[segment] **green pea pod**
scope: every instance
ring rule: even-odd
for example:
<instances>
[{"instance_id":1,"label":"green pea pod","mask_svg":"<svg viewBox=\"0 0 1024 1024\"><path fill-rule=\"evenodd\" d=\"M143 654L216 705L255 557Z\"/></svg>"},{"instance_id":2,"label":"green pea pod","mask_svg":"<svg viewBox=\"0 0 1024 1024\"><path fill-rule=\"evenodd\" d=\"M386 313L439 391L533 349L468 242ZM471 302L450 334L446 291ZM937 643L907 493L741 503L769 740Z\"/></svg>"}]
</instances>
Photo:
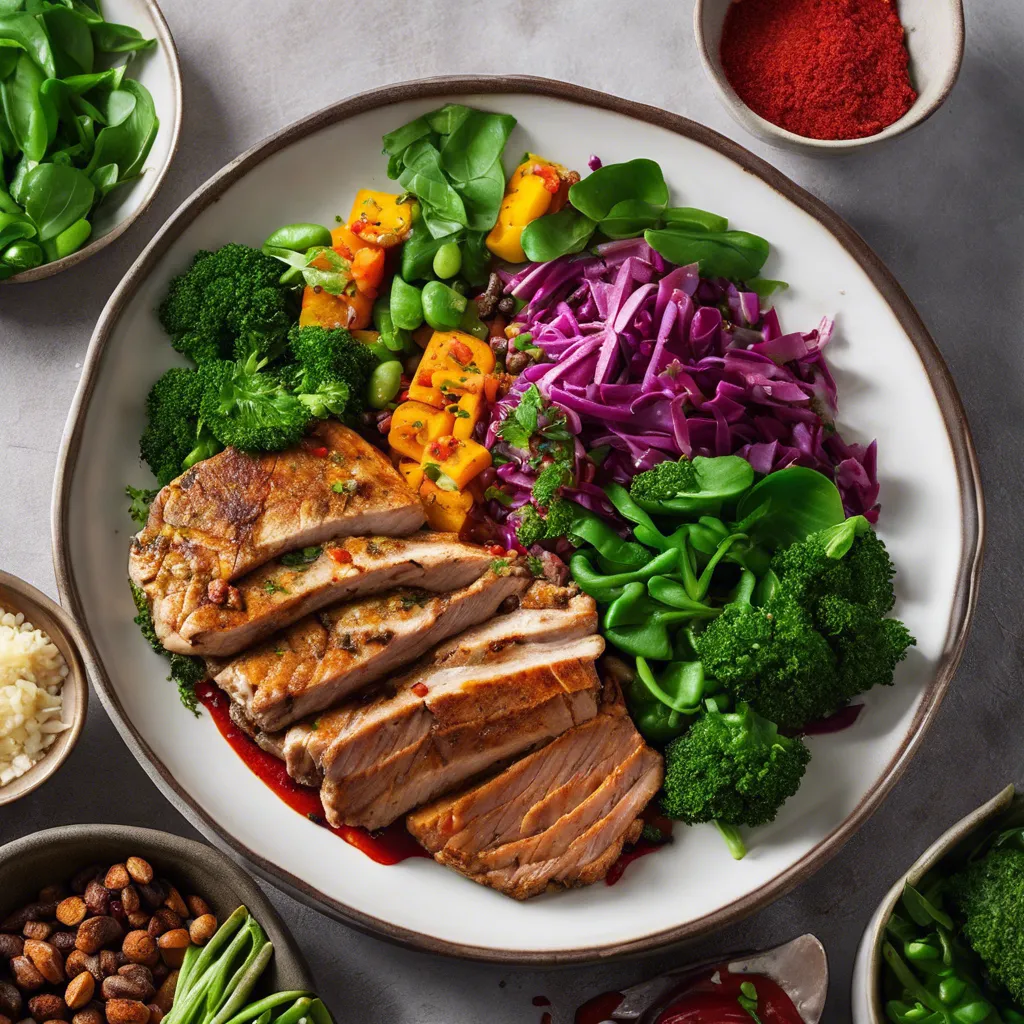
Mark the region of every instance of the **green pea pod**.
<instances>
[{"instance_id":1,"label":"green pea pod","mask_svg":"<svg viewBox=\"0 0 1024 1024\"><path fill-rule=\"evenodd\" d=\"M298 1022L308 1015L312 1000L305 996L297 999L292 1006L275 1018L275 1024L298 1024Z\"/></svg>"},{"instance_id":2,"label":"green pea pod","mask_svg":"<svg viewBox=\"0 0 1024 1024\"><path fill-rule=\"evenodd\" d=\"M907 883L905 885L901 901L904 908L912 920L919 925L928 926L935 922L950 930L954 928L953 920L943 911L926 898L914 887Z\"/></svg>"},{"instance_id":3,"label":"green pea pod","mask_svg":"<svg viewBox=\"0 0 1024 1024\"><path fill-rule=\"evenodd\" d=\"M588 544L595 548L604 563L612 567L610 571L631 571L641 568L650 562L652 555L651 551L640 544L626 540L619 536L607 521L589 512L572 523L572 536L580 542Z\"/></svg>"},{"instance_id":4,"label":"green pea pod","mask_svg":"<svg viewBox=\"0 0 1024 1024\"><path fill-rule=\"evenodd\" d=\"M315 247L330 247L332 243L331 231L322 225L311 223L295 223L280 227L269 235L263 244L264 252L269 248L282 248L297 252L305 253L308 249Z\"/></svg>"},{"instance_id":5,"label":"green pea pod","mask_svg":"<svg viewBox=\"0 0 1024 1024\"><path fill-rule=\"evenodd\" d=\"M334 1024L333 1018L322 1000L318 998L314 998L309 1008L308 1015L314 1024Z\"/></svg>"},{"instance_id":6,"label":"green pea pod","mask_svg":"<svg viewBox=\"0 0 1024 1024\"><path fill-rule=\"evenodd\" d=\"M670 708L682 714L695 715L700 709L705 690L703 665L700 661L688 662L670 662L663 671L660 679L656 678L645 658L641 657L636 658L637 677L646 687L651 695Z\"/></svg>"},{"instance_id":7,"label":"green pea pod","mask_svg":"<svg viewBox=\"0 0 1024 1024\"><path fill-rule=\"evenodd\" d=\"M690 721L689 717L673 710L659 700L653 698L648 689L639 679L635 679L626 688L626 701L635 725L642 736L649 741L660 746L665 744L686 730Z\"/></svg>"},{"instance_id":8,"label":"green pea pod","mask_svg":"<svg viewBox=\"0 0 1024 1024\"><path fill-rule=\"evenodd\" d=\"M670 550L656 556L640 569L629 572L607 575L603 575L595 571L590 560L585 553L577 552L570 560L570 569L576 582L584 592L602 602L607 602L619 597L627 584L644 581L655 575L672 572L677 567L678 551Z\"/></svg>"},{"instance_id":9,"label":"green pea pod","mask_svg":"<svg viewBox=\"0 0 1024 1024\"><path fill-rule=\"evenodd\" d=\"M649 547L664 551L673 545L672 538L664 536L654 523L650 515L634 501L626 488L617 483L611 483L604 488L605 493L619 514L636 525L633 532L638 541Z\"/></svg>"},{"instance_id":10,"label":"green pea pod","mask_svg":"<svg viewBox=\"0 0 1024 1024\"><path fill-rule=\"evenodd\" d=\"M407 283L401 276L397 275L392 280L389 305L391 318L395 327L404 330L413 330L417 328L423 323L424 315L424 296L420 289Z\"/></svg>"},{"instance_id":11,"label":"green pea pod","mask_svg":"<svg viewBox=\"0 0 1024 1024\"><path fill-rule=\"evenodd\" d=\"M434 330L444 331L458 328L467 307L467 298L439 281L429 281L424 286L422 293L422 316ZM393 299L393 315L395 315Z\"/></svg>"},{"instance_id":12,"label":"green pea pod","mask_svg":"<svg viewBox=\"0 0 1024 1024\"><path fill-rule=\"evenodd\" d=\"M395 358L395 353L406 353L412 351L415 344L408 331L395 326L390 309L390 301L388 296L380 296L376 301L373 308L373 322L380 336L375 352L380 360L384 361ZM377 349L383 350L379 354Z\"/></svg>"},{"instance_id":13,"label":"green pea pod","mask_svg":"<svg viewBox=\"0 0 1024 1024\"><path fill-rule=\"evenodd\" d=\"M666 625L659 620L652 619L643 624L618 627L604 627L602 631L607 641L625 653L650 659L667 661L672 658L672 644Z\"/></svg>"},{"instance_id":14,"label":"green pea pod","mask_svg":"<svg viewBox=\"0 0 1024 1024\"><path fill-rule=\"evenodd\" d=\"M82 218L72 224L53 239L53 243L57 258L63 258L73 253L82 247L87 241L91 234L92 228L88 220Z\"/></svg>"},{"instance_id":15,"label":"green pea pod","mask_svg":"<svg viewBox=\"0 0 1024 1024\"><path fill-rule=\"evenodd\" d=\"M693 611L696 616L710 618L718 615L719 611L691 598L686 589L681 583L667 576L654 576L648 580L648 593L655 600L676 609Z\"/></svg>"}]
</instances>

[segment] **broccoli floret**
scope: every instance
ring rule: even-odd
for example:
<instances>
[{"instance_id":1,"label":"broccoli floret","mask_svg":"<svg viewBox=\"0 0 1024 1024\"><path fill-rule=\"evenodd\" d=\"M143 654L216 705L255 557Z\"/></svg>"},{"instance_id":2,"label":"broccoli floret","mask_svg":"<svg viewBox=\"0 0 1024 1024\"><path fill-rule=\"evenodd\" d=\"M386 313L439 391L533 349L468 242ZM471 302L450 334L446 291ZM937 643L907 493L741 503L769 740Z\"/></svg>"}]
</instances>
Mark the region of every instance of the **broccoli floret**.
<instances>
[{"instance_id":1,"label":"broccoli floret","mask_svg":"<svg viewBox=\"0 0 1024 1024\"><path fill-rule=\"evenodd\" d=\"M739 704L735 713L720 713L712 700L708 700L708 709L686 733L669 743L665 751L665 776L662 806L667 816L690 823L717 821L729 826L756 826L772 821L785 800L796 793L811 754L800 739L781 736L775 724L759 716L746 704Z\"/></svg>"},{"instance_id":2,"label":"broccoli floret","mask_svg":"<svg viewBox=\"0 0 1024 1024\"><path fill-rule=\"evenodd\" d=\"M515 527L517 539L522 546L528 549L543 539L545 534L546 524L544 519L532 504L528 503L517 510Z\"/></svg>"},{"instance_id":3,"label":"broccoli floret","mask_svg":"<svg viewBox=\"0 0 1024 1024\"><path fill-rule=\"evenodd\" d=\"M124 491L130 500L129 513L130 518L140 526L144 526L148 520L150 506L159 491L150 489L140 489L127 485Z\"/></svg>"},{"instance_id":4,"label":"broccoli floret","mask_svg":"<svg viewBox=\"0 0 1024 1024\"><path fill-rule=\"evenodd\" d=\"M1024 851L1014 847L996 847L951 878L949 882L950 897L962 917L962 932L967 941L985 964L991 977L1006 989L1017 1003L1024 1004Z\"/></svg>"},{"instance_id":5,"label":"broccoli floret","mask_svg":"<svg viewBox=\"0 0 1024 1024\"><path fill-rule=\"evenodd\" d=\"M528 503L515 512L515 524L517 539L526 549L543 540L553 540L568 536L573 524L580 514L580 506L566 499L554 498L545 514L541 514L534 505Z\"/></svg>"},{"instance_id":6,"label":"broccoli floret","mask_svg":"<svg viewBox=\"0 0 1024 1024\"><path fill-rule=\"evenodd\" d=\"M328 329L318 326L292 327L289 338L291 352L299 364L299 374L293 377L292 386L316 417L351 415L359 413L365 408L367 386L377 361L370 348L356 341L346 328Z\"/></svg>"},{"instance_id":7,"label":"broccoli floret","mask_svg":"<svg viewBox=\"0 0 1024 1024\"><path fill-rule=\"evenodd\" d=\"M129 581L130 588L137 613L133 620L139 627L144 637L154 651L160 654L167 654L156 634L146 596L143 590L133 582Z\"/></svg>"},{"instance_id":8,"label":"broccoli floret","mask_svg":"<svg viewBox=\"0 0 1024 1024\"><path fill-rule=\"evenodd\" d=\"M199 364L221 359L245 360L253 352L261 358L275 359L284 349L290 324L287 290L279 284L281 269L279 261L253 248L233 243L212 252L204 251L197 253L189 270L173 280L159 311L160 322L171 337L173 346Z\"/></svg>"},{"instance_id":9,"label":"broccoli floret","mask_svg":"<svg viewBox=\"0 0 1024 1024\"><path fill-rule=\"evenodd\" d=\"M200 371L173 367L155 382L147 399L148 423L140 439L140 455L150 467L162 487L181 474L187 465L216 453L220 446L199 428L200 410L203 394L209 380L208 370Z\"/></svg>"},{"instance_id":10,"label":"broccoli floret","mask_svg":"<svg viewBox=\"0 0 1024 1024\"><path fill-rule=\"evenodd\" d=\"M698 483L693 465L686 456L682 456L677 462L665 461L646 471L634 476L630 488L630 495L634 501L659 501L670 500L697 490Z\"/></svg>"},{"instance_id":11,"label":"broccoli floret","mask_svg":"<svg viewBox=\"0 0 1024 1024\"><path fill-rule=\"evenodd\" d=\"M645 821L641 835L641 839L647 842L655 844L662 844L671 843L673 838L671 831L666 831L654 824Z\"/></svg>"},{"instance_id":12,"label":"broccoli floret","mask_svg":"<svg viewBox=\"0 0 1024 1024\"><path fill-rule=\"evenodd\" d=\"M286 389L273 374L262 372L262 364L253 354L244 362L221 362L210 367L210 382L203 395L200 412L203 422L221 444L252 452L278 451L300 441L311 418L309 408Z\"/></svg>"},{"instance_id":13,"label":"broccoli floret","mask_svg":"<svg viewBox=\"0 0 1024 1024\"><path fill-rule=\"evenodd\" d=\"M571 462L562 457L542 468L535 481L532 490L532 498L540 508L546 509L553 503L558 500L556 496L561 487L570 483L573 478L573 470ZM573 451L569 450L563 454L571 460Z\"/></svg>"},{"instance_id":14,"label":"broccoli floret","mask_svg":"<svg viewBox=\"0 0 1024 1024\"><path fill-rule=\"evenodd\" d=\"M133 600L138 614L132 620L138 625L143 636L155 652L170 659L170 673L168 680L176 683L182 704L195 714L198 714L195 686L207 676L203 658L170 653L162 645L156 634L146 596L143 590L133 582L129 581Z\"/></svg>"}]
</instances>

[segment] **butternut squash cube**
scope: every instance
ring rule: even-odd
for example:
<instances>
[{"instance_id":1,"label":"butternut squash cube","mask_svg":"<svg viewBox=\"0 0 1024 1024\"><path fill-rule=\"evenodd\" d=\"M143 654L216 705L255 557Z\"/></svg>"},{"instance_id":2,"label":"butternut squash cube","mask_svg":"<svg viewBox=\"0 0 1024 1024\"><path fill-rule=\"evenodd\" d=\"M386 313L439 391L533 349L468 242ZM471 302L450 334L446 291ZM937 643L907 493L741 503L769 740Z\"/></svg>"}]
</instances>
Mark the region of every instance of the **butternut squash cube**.
<instances>
[{"instance_id":1,"label":"butternut squash cube","mask_svg":"<svg viewBox=\"0 0 1024 1024\"><path fill-rule=\"evenodd\" d=\"M397 466L399 471L412 491L418 491L423 479L423 469L419 462L409 459L401 458Z\"/></svg>"},{"instance_id":2,"label":"butternut squash cube","mask_svg":"<svg viewBox=\"0 0 1024 1024\"><path fill-rule=\"evenodd\" d=\"M319 326L329 329L346 328L350 330L360 330L366 328L372 320L373 297L360 293L336 296L322 290L318 292L307 286L303 292L299 322L299 326Z\"/></svg>"},{"instance_id":3,"label":"butternut squash cube","mask_svg":"<svg viewBox=\"0 0 1024 1024\"><path fill-rule=\"evenodd\" d=\"M471 480L484 470L491 466L491 454L485 447L470 439L461 440L450 434L436 438L427 443L421 458L421 464L428 479L434 479L438 474L442 474L453 482L459 490L463 490Z\"/></svg>"},{"instance_id":4,"label":"butternut squash cube","mask_svg":"<svg viewBox=\"0 0 1024 1024\"><path fill-rule=\"evenodd\" d=\"M509 180L496 223L486 239L487 247L498 257L513 263L524 262L526 256L521 244L522 231L528 224L547 213L554 198L554 186L565 169L561 166L529 152L527 158L515 170Z\"/></svg>"},{"instance_id":5,"label":"butternut squash cube","mask_svg":"<svg viewBox=\"0 0 1024 1024\"><path fill-rule=\"evenodd\" d=\"M455 418L452 430L453 436L459 440L466 441L470 439L483 411L484 402L481 394L466 393L462 395L458 401L456 410L453 414Z\"/></svg>"},{"instance_id":6,"label":"butternut squash cube","mask_svg":"<svg viewBox=\"0 0 1024 1024\"><path fill-rule=\"evenodd\" d=\"M460 532L473 505L473 498L469 493L458 491L444 491L429 480L424 479L420 486L419 492L430 529L446 532Z\"/></svg>"},{"instance_id":7,"label":"butternut squash cube","mask_svg":"<svg viewBox=\"0 0 1024 1024\"><path fill-rule=\"evenodd\" d=\"M495 364L495 357L488 344L462 331L434 331L423 354L409 390L409 398L441 408L445 403L440 387L435 385L434 374L441 370L464 376L482 376L491 372Z\"/></svg>"},{"instance_id":8,"label":"butternut squash cube","mask_svg":"<svg viewBox=\"0 0 1024 1024\"><path fill-rule=\"evenodd\" d=\"M390 248L400 244L409 233L412 223L412 203L398 203L399 195L371 190L362 189L357 192L348 221L348 227L361 238L383 248Z\"/></svg>"},{"instance_id":9,"label":"butternut squash cube","mask_svg":"<svg viewBox=\"0 0 1024 1024\"><path fill-rule=\"evenodd\" d=\"M400 404L393 413L388 439L389 445L404 456L419 463L423 457L425 447L430 441L451 433L454 423L454 415L445 411L436 409L419 402L410 400Z\"/></svg>"}]
</instances>

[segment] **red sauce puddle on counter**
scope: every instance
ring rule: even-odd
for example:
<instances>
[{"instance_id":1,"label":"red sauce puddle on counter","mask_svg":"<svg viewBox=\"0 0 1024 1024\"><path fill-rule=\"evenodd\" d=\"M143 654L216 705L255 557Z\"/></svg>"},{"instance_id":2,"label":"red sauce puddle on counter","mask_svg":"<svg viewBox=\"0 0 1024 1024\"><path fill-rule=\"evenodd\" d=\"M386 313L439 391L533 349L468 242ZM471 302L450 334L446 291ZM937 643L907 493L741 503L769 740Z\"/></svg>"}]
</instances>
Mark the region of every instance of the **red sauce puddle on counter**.
<instances>
[{"instance_id":1,"label":"red sauce puddle on counter","mask_svg":"<svg viewBox=\"0 0 1024 1024\"><path fill-rule=\"evenodd\" d=\"M400 821L376 833L371 833L362 828L345 826L334 827L327 824L319 793L312 788L301 786L288 776L284 763L258 746L251 738L237 728L230 720L230 699L210 681L196 685L196 694L199 701L208 711L219 731L246 766L288 806L305 817L336 835L378 863L392 865L411 858L427 858L427 854L408 833Z\"/></svg>"},{"instance_id":2,"label":"red sauce puddle on counter","mask_svg":"<svg viewBox=\"0 0 1024 1024\"><path fill-rule=\"evenodd\" d=\"M604 1021L618 1008L624 997L623 993L615 992L607 992L599 995L586 1002L577 1009L574 1019L574 1024L600 1024Z\"/></svg>"}]
</instances>

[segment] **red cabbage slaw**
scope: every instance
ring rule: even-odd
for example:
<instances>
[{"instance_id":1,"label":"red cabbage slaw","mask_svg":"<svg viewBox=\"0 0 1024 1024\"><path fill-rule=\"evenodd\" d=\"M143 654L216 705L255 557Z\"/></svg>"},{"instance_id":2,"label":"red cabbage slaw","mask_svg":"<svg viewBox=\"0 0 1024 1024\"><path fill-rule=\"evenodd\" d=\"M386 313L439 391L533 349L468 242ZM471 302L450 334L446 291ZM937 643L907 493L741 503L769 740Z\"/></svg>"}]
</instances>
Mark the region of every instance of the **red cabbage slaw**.
<instances>
[{"instance_id":1,"label":"red cabbage slaw","mask_svg":"<svg viewBox=\"0 0 1024 1024\"><path fill-rule=\"evenodd\" d=\"M835 429L836 387L823 355L834 325L827 317L810 333L783 333L775 309L762 312L758 295L726 280L700 278L697 265L679 267L669 264L641 238L599 245L593 253L530 265L506 280L506 292L527 303L515 319L547 358L525 368L506 397L493 407L485 444L506 461L497 467L497 477L513 499L508 506L489 501L488 514L499 522L528 501L537 470L525 453L503 443L496 428L533 383L545 398L562 410L575 441L576 486L564 488L564 495L601 514L615 516L600 486L613 480L627 486L634 475L670 458L738 454L763 475L795 464L817 470L835 480L848 515L861 514L874 523L879 515L875 441L866 446L845 442Z\"/></svg>"}]
</instances>

